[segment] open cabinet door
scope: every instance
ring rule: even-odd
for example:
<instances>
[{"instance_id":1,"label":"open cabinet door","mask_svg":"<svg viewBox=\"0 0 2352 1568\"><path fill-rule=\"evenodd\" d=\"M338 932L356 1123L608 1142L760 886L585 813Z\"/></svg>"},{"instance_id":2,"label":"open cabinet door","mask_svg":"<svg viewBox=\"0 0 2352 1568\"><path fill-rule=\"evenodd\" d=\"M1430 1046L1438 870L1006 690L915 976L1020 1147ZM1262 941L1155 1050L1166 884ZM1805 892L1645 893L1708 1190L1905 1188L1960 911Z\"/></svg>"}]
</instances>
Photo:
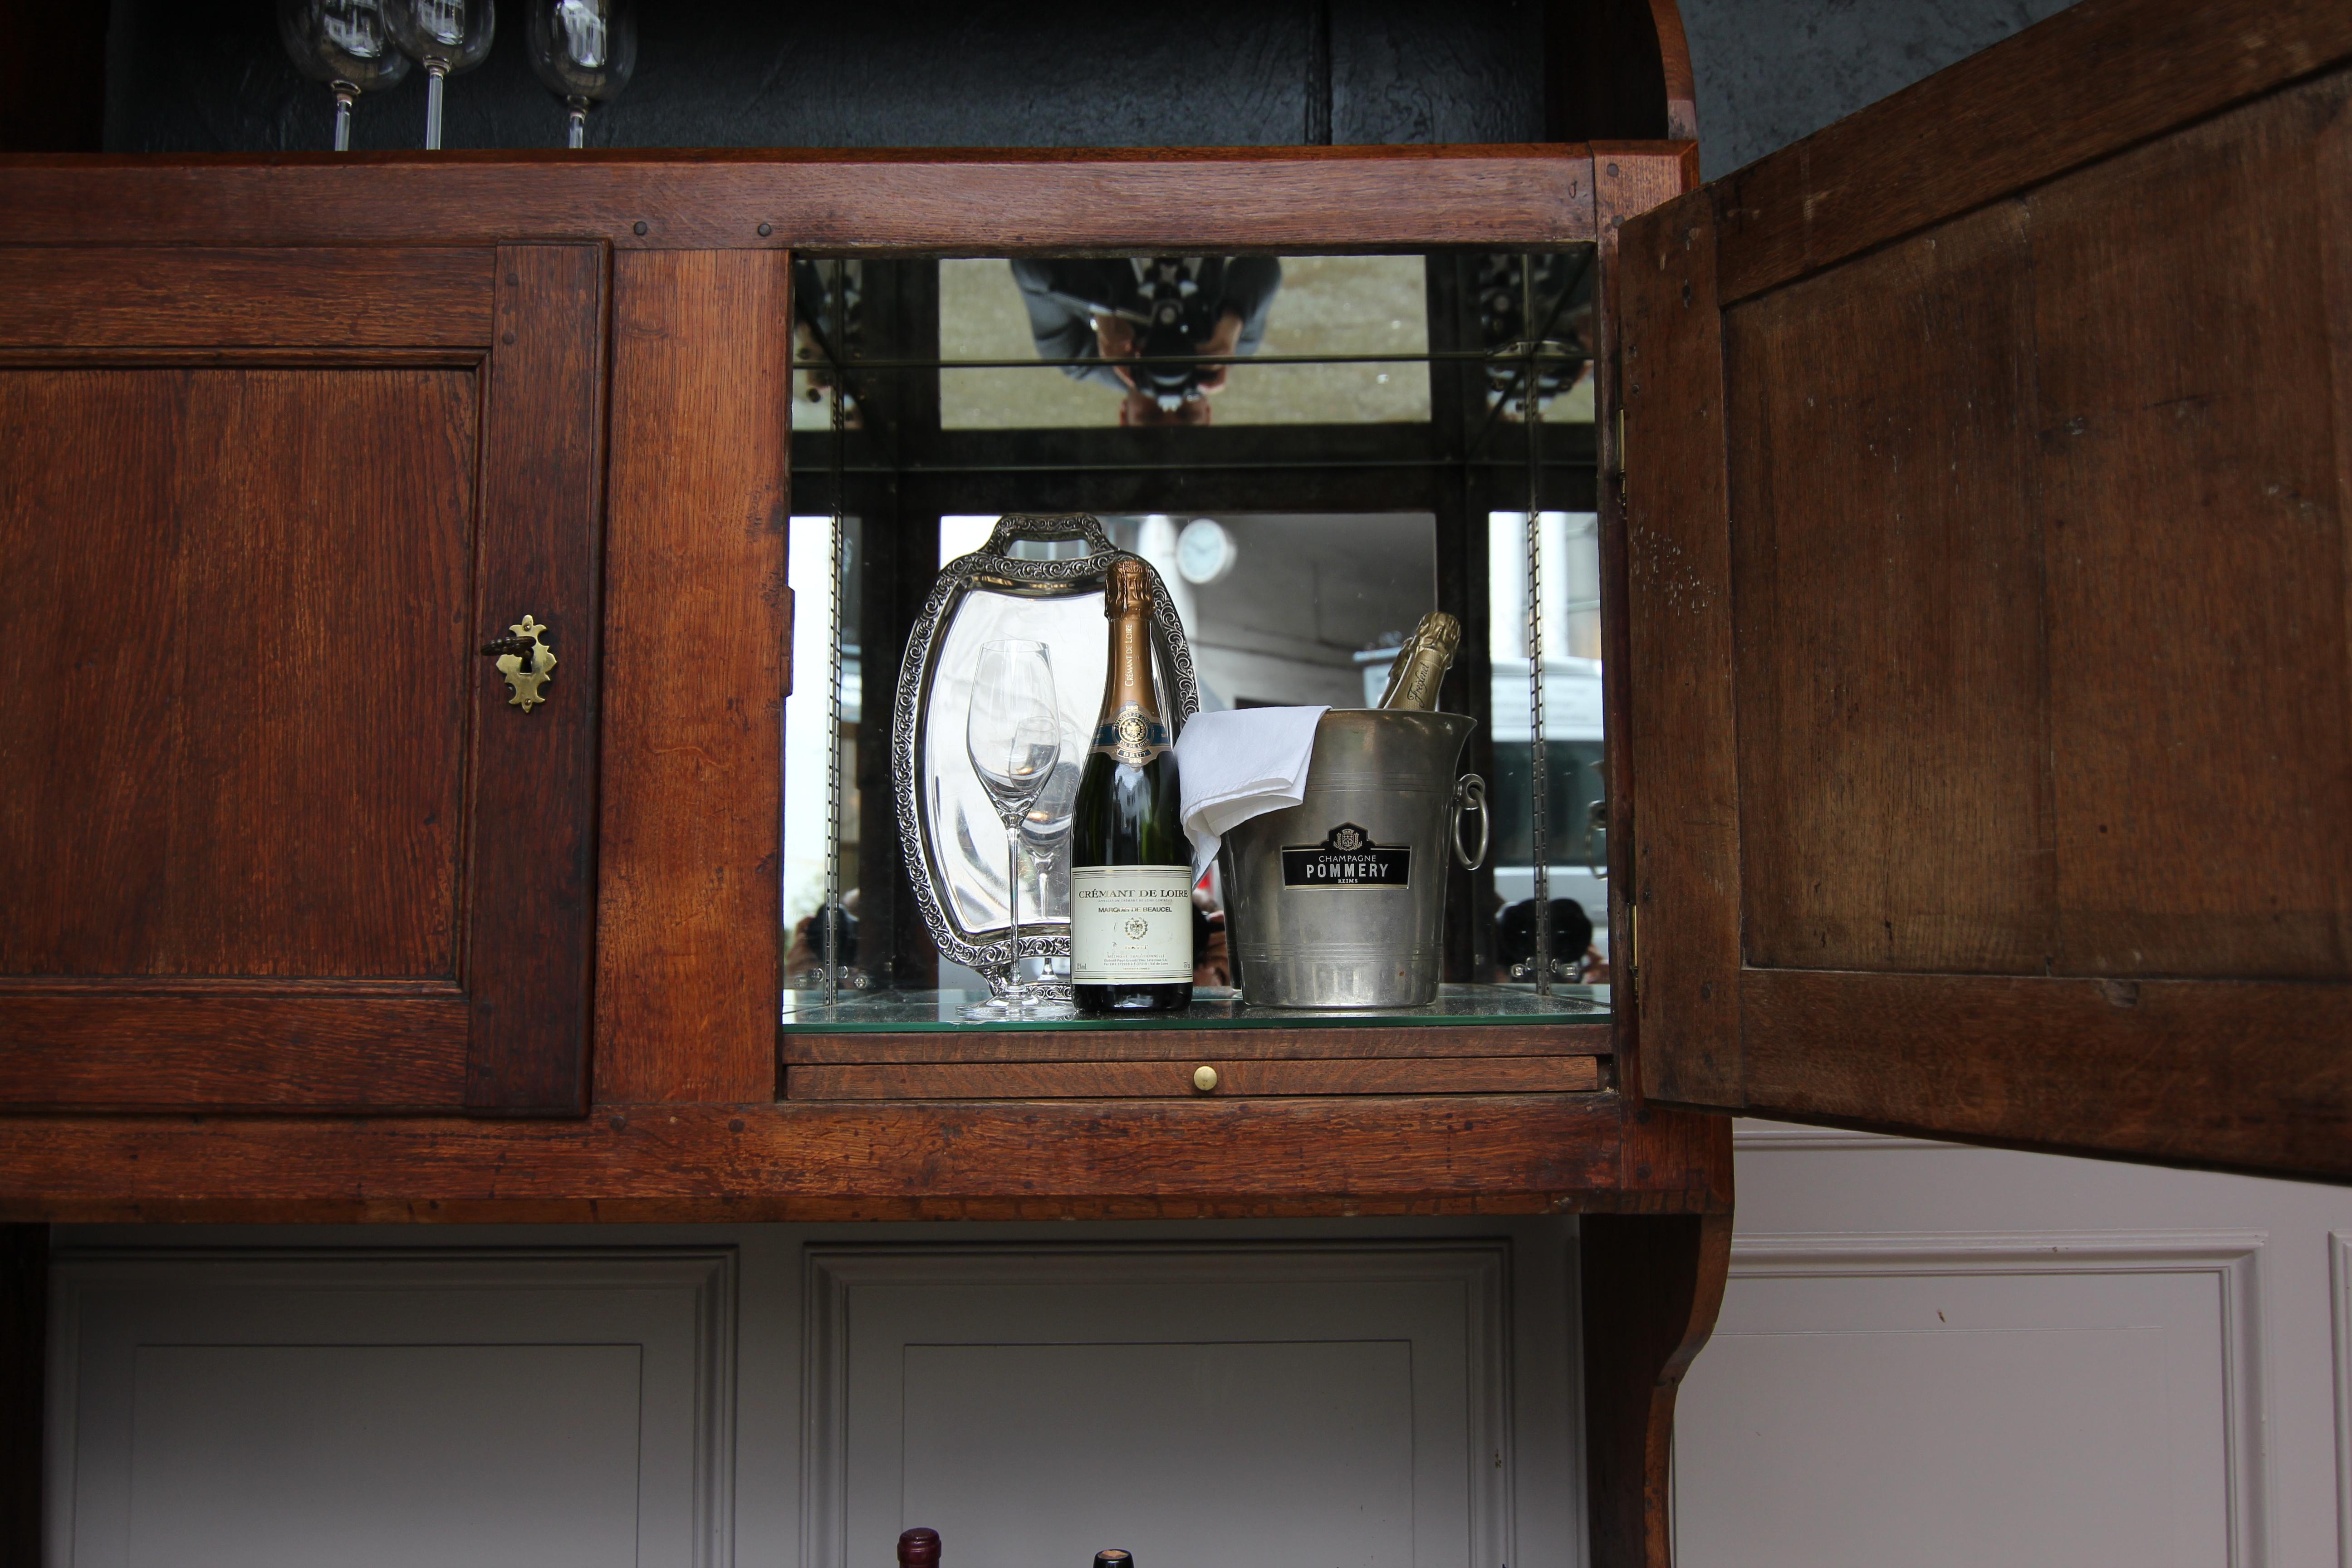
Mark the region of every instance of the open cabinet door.
<instances>
[{"instance_id":1,"label":"open cabinet door","mask_svg":"<svg viewBox=\"0 0 2352 1568\"><path fill-rule=\"evenodd\" d=\"M1621 241L1635 975L1643 1090L1666 1103L2300 1175L2352 1178L2352 9L2336 3L2092 0L1823 132L1626 225Z\"/></svg>"}]
</instances>

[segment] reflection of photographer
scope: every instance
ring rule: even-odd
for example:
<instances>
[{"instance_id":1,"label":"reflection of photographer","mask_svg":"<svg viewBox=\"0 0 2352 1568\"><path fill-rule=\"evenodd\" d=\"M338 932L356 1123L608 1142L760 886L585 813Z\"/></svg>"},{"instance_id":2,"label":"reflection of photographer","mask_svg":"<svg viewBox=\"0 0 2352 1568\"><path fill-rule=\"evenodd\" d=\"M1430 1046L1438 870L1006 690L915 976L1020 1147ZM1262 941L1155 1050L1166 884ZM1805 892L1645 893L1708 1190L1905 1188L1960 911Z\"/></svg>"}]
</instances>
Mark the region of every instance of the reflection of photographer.
<instances>
[{"instance_id":1,"label":"reflection of photographer","mask_svg":"<svg viewBox=\"0 0 2352 1568\"><path fill-rule=\"evenodd\" d=\"M1556 983L1603 984L1607 982L1606 962L1592 944L1594 929L1586 910L1573 900L1553 899L1549 905L1553 977ZM1534 979L1536 971L1536 905L1532 898L1502 909L1496 922L1496 981L1525 982Z\"/></svg>"},{"instance_id":2,"label":"reflection of photographer","mask_svg":"<svg viewBox=\"0 0 2352 1568\"><path fill-rule=\"evenodd\" d=\"M1072 378L1099 382L1122 390L1121 425L1207 424L1211 419L1209 396L1227 384L1227 365L1188 363L1193 356L1236 357L1256 353L1281 278L1280 261L1271 257L1159 257L1150 258L1014 260L1012 264L1041 358L1097 363L1064 366Z\"/></svg>"}]
</instances>

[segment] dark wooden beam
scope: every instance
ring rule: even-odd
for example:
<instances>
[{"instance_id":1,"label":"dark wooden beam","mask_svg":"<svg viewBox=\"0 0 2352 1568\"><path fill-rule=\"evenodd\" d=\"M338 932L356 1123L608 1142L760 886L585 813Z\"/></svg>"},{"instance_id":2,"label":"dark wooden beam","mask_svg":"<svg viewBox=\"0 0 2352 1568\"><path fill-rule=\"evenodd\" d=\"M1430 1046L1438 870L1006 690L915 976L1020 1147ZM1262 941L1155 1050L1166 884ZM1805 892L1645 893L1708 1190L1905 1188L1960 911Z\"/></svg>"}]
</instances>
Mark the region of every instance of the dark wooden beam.
<instances>
[{"instance_id":1,"label":"dark wooden beam","mask_svg":"<svg viewBox=\"0 0 2352 1568\"><path fill-rule=\"evenodd\" d=\"M13 244L484 244L521 237L604 238L619 249L803 248L830 252L1001 256L1050 251L1146 252L1193 249L1389 253L1452 245L1500 248L1552 247L1592 238L1591 159L1582 146L1524 145L1057 152L1046 150L868 152L790 150L703 153L488 153L0 157L0 203Z\"/></svg>"},{"instance_id":2,"label":"dark wooden beam","mask_svg":"<svg viewBox=\"0 0 2352 1568\"><path fill-rule=\"evenodd\" d=\"M1704 1181L1683 1170L1653 1169L1647 1188L1624 1184L1619 1098L1608 1092L1395 1098L603 1106L583 1121L425 1119L25 1117L0 1120L0 1219L289 1221L411 1220L551 1221L1219 1216L1609 1210L1681 1212L1721 1206Z\"/></svg>"}]
</instances>

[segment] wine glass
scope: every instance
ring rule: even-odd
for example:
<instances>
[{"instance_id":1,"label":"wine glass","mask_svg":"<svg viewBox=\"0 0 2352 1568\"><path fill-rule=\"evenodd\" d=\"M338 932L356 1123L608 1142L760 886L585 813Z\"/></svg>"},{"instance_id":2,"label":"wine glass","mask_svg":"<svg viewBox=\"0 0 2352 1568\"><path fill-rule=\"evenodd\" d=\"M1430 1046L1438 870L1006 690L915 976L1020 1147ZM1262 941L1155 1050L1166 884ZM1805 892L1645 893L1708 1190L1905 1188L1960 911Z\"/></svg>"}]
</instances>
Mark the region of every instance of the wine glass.
<instances>
[{"instance_id":1,"label":"wine glass","mask_svg":"<svg viewBox=\"0 0 2352 1568\"><path fill-rule=\"evenodd\" d=\"M1047 780L1026 807L1020 826L1030 864L1035 868L1038 915L1049 918L1056 913L1052 879L1055 864L1066 851L1076 795L1083 771L1082 753L1072 730L1064 724L1059 758ZM1060 912L1066 914L1066 894Z\"/></svg>"},{"instance_id":2,"label":"wine glass","mask_svg":"<svg viewBox=\"0 0 2352 1568\"><path fill-rule=\"evenodd\" d=\"M585 122L590 107L613 100L627 83L634 68L636 44L634 0L532 0L528 34L531 63L541 82L567 106L569 148L579 149L585 145Z\"/></svg>"},{"instance_id":3,"label":"wine glass","mask_svg":"<svg viewBox=\"0 0 2352 1568\"><path fill-rule=\"evenodd\" d=\"M335 100L334 151L349 151L352 108L360 92L386 90L404 79L411 62L391 42L380 0L279 0L278 17L280 37L293 62L306 76L330 85Z\"/></svg>"},{"instance_id":4,"label":"wine glass","mask_svg":"<svg viewBox=\"0 0 2352 1568\"><path fill-rule=\"evenodd\" d=\"M967 751L979 780L1003 822L1006 836L1009 926L1007 979L1002 1003L973 1008L973 1016L1029 1012L1034 1003L1020 969L1020 899L1019 854L1025 811L1051 779L1062 750L1062 728L1047 645L1033 640L996 639L984 643L980 650L967 721Z\"/></svg>"},{"instance_id":5,"label":"wine glass","mask_svg":"<svg viewBox=\"0 0 2352 1568\"><path fill-rule=\"evenodd\" d=\"M428 72L425 146L429 151L441 149L444 81L448 75L463 73L480 64L490 49L495 29L495 7L491 0L380 0L392 37L403 52L421 64Z\"/></svg>"}]
</instances>

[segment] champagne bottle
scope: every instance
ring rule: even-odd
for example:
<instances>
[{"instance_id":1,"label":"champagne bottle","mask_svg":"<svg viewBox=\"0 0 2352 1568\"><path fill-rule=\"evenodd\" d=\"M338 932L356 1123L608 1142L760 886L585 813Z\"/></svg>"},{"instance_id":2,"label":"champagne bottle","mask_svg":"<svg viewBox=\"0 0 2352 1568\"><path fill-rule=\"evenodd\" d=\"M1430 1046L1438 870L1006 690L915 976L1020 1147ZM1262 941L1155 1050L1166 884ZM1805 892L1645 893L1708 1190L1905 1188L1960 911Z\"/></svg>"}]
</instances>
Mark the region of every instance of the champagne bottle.
<instances>
[{"instance_id":1,"label":"champagne bottle","mask_svg":"<svg viewBox=\"0 0 2352 1568\"><path fill-rule=\"evenodd\" d=\"M898 1539L897 1551L898 1562L901 1568L940 1568L940 1537L936 1530L919 1527L903 1531Z\"/></svg>"},{"instance_id":2,"label":"champagne bottle","mask_svg":"<svg viewBox=\"0 0 2352 1568\"><path fill-rule=\"evenodd\" d=\"M1096 1553L1093 1562L1093 1568L1133 1568L1133 1559L1130 1552L1122 1549L1108 1549Z\"/></svg>"},{"instance_id":3,"label":"champagne bottle","mask_svg":"<svg viewBox=\"0 0 2352 1568\"><path fill-rule=\"evenodd\" d=\"M1462 627L1456 618L1443 612L1425 615L1400 649L1377 708L1432 710L1437 706L1440 687L1459 647Z\"/></svg>"},{"instance_id":4,"label":"champagne bottle","mask_svg":"<svg viewBox=\"0 0 2352 1568\"><path fill-rule=\"evenodd\" d=\"M1157 685L1150 639L1151 579L1140 559L1123 556L1111 564L1104 605L1112 625L1106 688L1097 731L1079 782L1070 838L1071 973L1076 1005L1087 1012L1171 1012L1190 1005L1193 969L1191 847L1181 826L1176 761Z\"/></svg>"}]
</instances>

